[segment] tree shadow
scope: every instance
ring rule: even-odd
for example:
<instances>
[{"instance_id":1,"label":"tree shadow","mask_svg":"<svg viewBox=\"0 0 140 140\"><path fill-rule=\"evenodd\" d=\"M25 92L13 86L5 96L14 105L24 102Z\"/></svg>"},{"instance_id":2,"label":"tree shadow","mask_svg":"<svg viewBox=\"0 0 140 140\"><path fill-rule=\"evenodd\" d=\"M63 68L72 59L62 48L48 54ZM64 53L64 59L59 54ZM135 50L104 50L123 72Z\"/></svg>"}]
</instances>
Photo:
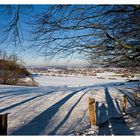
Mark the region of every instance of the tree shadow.
<instances>
[{"instance_id":1,"label":"tree shadow","mask_svg":"<svg viewBox=\"0 0 140 140\"><path fill-rule=\"evenodd\" d=\"M119 92L125 95L126 95L127 100L133 107L134 103L132 97L132 93L125 90L123 90L116 88ZM130 95L131 95L131 96L130 97Z\"/></svg>"},{"instance_id":2,"label":"tree shadow","mask_svg":"<svg viewBox=\"0 0 140 140\"><path fill-rule=\"evenodd\" d=\"M5 99L0 99L0 103L4 102L10 99L15 98L14 96L10 96L8 97L3 98Z\"/></svg>"},{"instance_id":3,"label":"tree shadow","mask_svg":"<svg viewBox=\"0 0 140 140\"><path fill-rule=\"evenodd\" d=\"M40 89L37 87L32 87L34 88L30 87L10 87L12 88L7 89L9 88L4 88L2 89L7 91L4 91L0 92L0 96L2 94L9 94L6 96L11 95L16 95L20 94L18 95L23 94L29 94L29 93L34 91L38 91Z\"/></svg>"},{"instance_id":4,"label":"tree shadow","mask_svg":"<svg viewBox=\"0 0 140 140\"><path fill-rule=\"evenodd\" d=\"M1 96L0 99L4 99L3 98L14 96L12 95L4 95L6 96Z\"/></svg>"},{"instance_id":5,"label":"tree shadow","mask_svg":"<svg viewBox=\"0 0 140 140\"><path fill-rule=\"evenodd\" d=\"M65 97L50 107L39 115L37 116L27 124L23 126L17 130L12 133L12 135L39 135L43 133L45 128L48 126L49 122L54 115L60 110L58 109L73 96L77 93L85 89L84 87L83 89L81 89L70 94Z\"/></svg>"},{"instance_id":6,"label":"tree shadow","mask_svg":"<svg viewBox=\"0 0 140 140\"><path fill-rule=\"evenodd\" d=\"M56 133L59 129L60 128L62 127L65 122L66 122L73 110L80 101L82 98L87 92L85 92L76 102L71 108L63 120L58 124L56 128L51 131L48 135L55 135Z\"/></svg>"},{"instance_id":7,"label":"tree shadow","mask_svg":"<svg viewBox=\"0 0 140 140\"><path fill-rule=\"evenodd\" d=\"M80 126L80 124L83 120L85 117L88 110L88 107L87 110L85 110L82 116L80 116L82 117L78 119L72 124L71 125L68 129L69 130L66 130L64 135L74 134L77 132L74 130L79 124ZM87 129L90 127L90 124L87 123L86 126L82 127L79 131Z\"/></svg>"},{"instance_id":8,"label":"tree shadow","mask_svg":"<svg viewBox=\"0 0 140 140\"><path fill-rule=\"evenodd\" d=\"M0 92L0 94L7 94L0 97L0 103L1 103L9 99L13 98L17 98L22 96L27 95L27 96L32 94L33 93L37 93L38 92L39 94L40 90L41 89L35 88L27 87L29 88L25 87L27 88L23 87L25 88L21 87L21 89L18 87L17 89L15 88L11 90L12 89L2 92Z\"/></svg>"},{"instance_id":9,"label":"tree shadow","mask_svg":"<svg viewBox=\"0 0 140 140\"><path fill-rule=\"evenodd\" d=\"M12 109L16 107L26 103L37 98L44 96L48 94L54 93L52 92L48 92L48 93L35 96L28 99L24 100L23 101L9 106L4 108L0 109L0 113L1 113L10 109Z\"/></svg>"},{"instance_id":10,"label":"tree shadow","mask_svg":"<svg viewBox=\"0 0 140 140\"><path fill-rule=\"evenodd\" d=\"M107 87L105 87L105 95L108 108L107 106L107 108L103 106L100 106L103 108L99 109L106 115L106 117L110 118L106 121L103 121L105 122L101 125L100 126L99 132L98 135L135 135L132 130L130 130L126 122L125 123L125 119L120 114L117 110L115 106L111 96L109 92ZM103 113L102 116L104 116ZM107 111L108 113L105 112Z\"/></svg>"},{"instance_id":11,"label":"tree shadow","mask_svg":"<svg viewBox=\"0 0 140 140\"><path fill-rule=\"evenodd\" d=\"M117 99L115 99L115 102L118 110L121 115L122 113L122 109L121 111L120 105Z\"/></svg>"}]
</instances>

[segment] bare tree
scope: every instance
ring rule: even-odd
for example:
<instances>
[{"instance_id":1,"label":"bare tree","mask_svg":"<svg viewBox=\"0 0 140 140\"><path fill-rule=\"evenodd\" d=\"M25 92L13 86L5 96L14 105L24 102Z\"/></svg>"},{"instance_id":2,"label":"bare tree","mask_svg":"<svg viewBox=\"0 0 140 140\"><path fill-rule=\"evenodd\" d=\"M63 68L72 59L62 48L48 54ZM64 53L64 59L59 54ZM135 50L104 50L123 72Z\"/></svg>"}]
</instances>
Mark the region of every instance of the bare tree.
<instances>
[{"instance_id":1,"label":"bare tree","mask_svg":"<svg viewBox=\"0 0 140 140\"><path fill-rule=\"evenodd\" d=\"M15 50L20 49L18 50L23 51L25 46L23 46L24 38L25 40L25 35L23 33L25 29L24 30L24 26L26 23L25 16L27 16L29 12L30 14L32 10L32 6L30 5L0 5L0 18L1 22L0 27L0 32L1 36L0 40L0 44L7 44L5 45L9 47L10 45L13 47L13 51L15 48ZM3 19L4 16L4 21Z\"/></svg>"},{"instance_id":2,"label":"bare tree","mask_svg":"<svg viewBox=\"0 0 140 140\"><path fill-rule=\"evenodd\" d=\"M19 78L23 77L30 76L30 74L23 65L20 64L19 61L20 60L16 54L9 55L4 51L0 50L0 84L17 84L17 83L19 79Z\"/></svg>"},{"instance_id":3,"label":"bare tree","mask_svg":"<svg viewBox=\"0 0 140 140\"><path fill-rule=\"evenodd\" d=\"M30 22L30 25L32 25L32 37L31 41L33 41L32 48L43 55L52 57L57 55L63 57L80 54L78 55L84 56L85 59L89 59L92 63L107 64L123 66L139 66L140 56L140 46L139 42L140 36L140 28L139 24L140 18L140 5L47 5L45 11L41 13L38 17ZM19 29L19 21L22 15L21 14L22 5L16 5L15 22L9 22L14 26L8 26L8 33L14 29L17 32L14 32L18 43L22 45L21 36Z\"/></svg>"},{"instance_id":4,"label":"bare tree","mask_svg":"<svg viewBox=\"0 0 140 140\"><path fill-rule=\"evenodd\" d=\"M140 7L137 5L77 5L55 5L49 7L46 11L46 13L39 17L36 21L36 29L33 33L35 35L33 39L35 42L34 47L36 47L46 56L54 56L58 54L64 57L67 56L72 55L75 53L84 54L86 58L89 58L92 62L97 63L101 63L106 64L110 63L115 65L128 66L138 66L140 59L140 46L139 42L140 36L139 37L140 32L140 28L139 24L140 18Z\"/></svg>"}]
</instances>

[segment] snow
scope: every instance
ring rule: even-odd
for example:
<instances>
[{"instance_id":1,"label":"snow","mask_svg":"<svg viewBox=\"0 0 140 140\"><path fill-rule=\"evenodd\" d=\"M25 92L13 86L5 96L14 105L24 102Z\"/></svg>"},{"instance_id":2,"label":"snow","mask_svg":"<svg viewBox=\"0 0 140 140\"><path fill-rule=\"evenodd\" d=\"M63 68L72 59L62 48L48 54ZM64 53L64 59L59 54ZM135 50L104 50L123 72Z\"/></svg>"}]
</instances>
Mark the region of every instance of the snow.
<instances>
[{"instance_id":1,"label":"snow","mask_svg":"<svg viewBox=\"0 0 140 140\"><path fill-rule=\"evenodd\" d=\"M90 128L90 125L88 111L88 98L93 97L97 102L98 111L96 112L98 117L97 120L99 126L109 119L111 120L114 117L122 117L121 107L122 97L124 93L129 95L134 92L134 89L137 89L137 83L130 83L124 84L125 80L126 79L117 77L117 80L109 80L108 78L111 73L107 74L100 74L96 76L90 77L60 77L42 76L38 75L34 77L35 81L39 83L39 87L16 86L0 85L0 113L9 113L8 118L8 135L72 135ZM133 134L140 135L140 131L134 129L132 123L127 130L119 131L118 130L119 134ZM99 134L104 135L107 129L107 126L100 129ZM131 108L131 102L128 102L127 107L128 112ZM121 124L120 119L118 122L120 123L119 127L125 127L126 129L126 124ZM97 76L102 76L106 79L98 79ZM135 120L135 125L139 126L136 118ZM119 129L117 125L114 129ZM112 132L113 135L113 129Z\"/></svg>"},{"instance_id":2,"label":"snow","mask_svg":"<svg viewBox=\"0 0 140 140\"><path fill-rule=\"evenodd\" d=\"M41 86L65 86L70 87L68 86L73 87L88 86L92 85L90 86L92 86L96 84L97 86L97 84L101 84L116 82L116 80L109 80L108 82L108 79L97 79L97 77L95 76L93 76L89 77L91 76L84 77L80 76L82 77L73 77L75 76L69 77L61 77L53 76L55 77L51 76L38 76L34 78L37 80L35 81L38 81ZM122 77L119 81L119 82L123 82L125 81Z\"/></svg>"}]
</instances>

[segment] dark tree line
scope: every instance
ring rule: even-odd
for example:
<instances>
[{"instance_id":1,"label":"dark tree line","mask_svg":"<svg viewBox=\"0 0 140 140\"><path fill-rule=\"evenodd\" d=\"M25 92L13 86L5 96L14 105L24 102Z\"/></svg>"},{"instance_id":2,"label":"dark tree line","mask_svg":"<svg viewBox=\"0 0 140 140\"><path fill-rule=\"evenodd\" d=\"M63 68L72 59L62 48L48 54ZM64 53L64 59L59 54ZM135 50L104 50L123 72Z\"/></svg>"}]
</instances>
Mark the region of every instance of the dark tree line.
<instances>
[{"instance_id":1,"label":"dark tree line","mask_svg":"<svg viewBox=\"0 0 140 140\"><path fill-rule=\"evenodd\" d=\"M23 65L19 63L19 57L18 59L17 55L9 55L4 51L0 50L0 84L17 84L18 80L20 79L18 78L24 78L22 77L30 76L30 74Z\"/></svg>"},{"instance_id":2,"label":"dark tree line","mask_svg":"<svg viewBox=\"0 0 140 140\"><path fill-rule=\"evenodd\" d=\"M45 10L33 19L29 21L23 21L32 29L31 34L31 38L32 44L31 48L40 52L42 55L52 57L57 55L63 57L74 55L78 54L87 59L92 63L116 66L136 66L140 66L140 42L139 44L140 36L140 5L48 5ZM8 23L7 27L3 28L6 33L5 37L6 37L8 34L9 38L4 38L4 41L8 39L13 41L18 46L22 46L22 41L24 40L24 36L22 36L22 30L25 30L20 27L24 15L26 15L25 12L30 14L29 10L34 8L30 5L29 7L21 5L15 5L13 10L12 6L3 6L3 12L8 12L10 8L12 12L9 16L13 19Z\"/></svg>"}]
</instances>

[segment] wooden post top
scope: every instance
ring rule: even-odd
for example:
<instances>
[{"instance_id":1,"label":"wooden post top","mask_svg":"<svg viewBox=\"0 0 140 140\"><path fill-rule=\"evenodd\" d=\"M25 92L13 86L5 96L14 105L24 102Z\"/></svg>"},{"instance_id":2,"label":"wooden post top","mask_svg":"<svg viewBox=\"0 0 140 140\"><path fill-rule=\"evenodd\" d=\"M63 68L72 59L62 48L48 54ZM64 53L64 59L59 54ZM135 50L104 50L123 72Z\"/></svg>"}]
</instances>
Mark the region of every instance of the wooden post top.
<instances>
[{"instance_id":1,"label":"wooden post top","mask_svg":"<svg viewBox=\"0 0 140 140\"><path fill-rule=\"evenodd\" d=\"M91 104L95 103L95 99L90 97L89 98L89 104Z\"/></svg>"}]
</instances>

